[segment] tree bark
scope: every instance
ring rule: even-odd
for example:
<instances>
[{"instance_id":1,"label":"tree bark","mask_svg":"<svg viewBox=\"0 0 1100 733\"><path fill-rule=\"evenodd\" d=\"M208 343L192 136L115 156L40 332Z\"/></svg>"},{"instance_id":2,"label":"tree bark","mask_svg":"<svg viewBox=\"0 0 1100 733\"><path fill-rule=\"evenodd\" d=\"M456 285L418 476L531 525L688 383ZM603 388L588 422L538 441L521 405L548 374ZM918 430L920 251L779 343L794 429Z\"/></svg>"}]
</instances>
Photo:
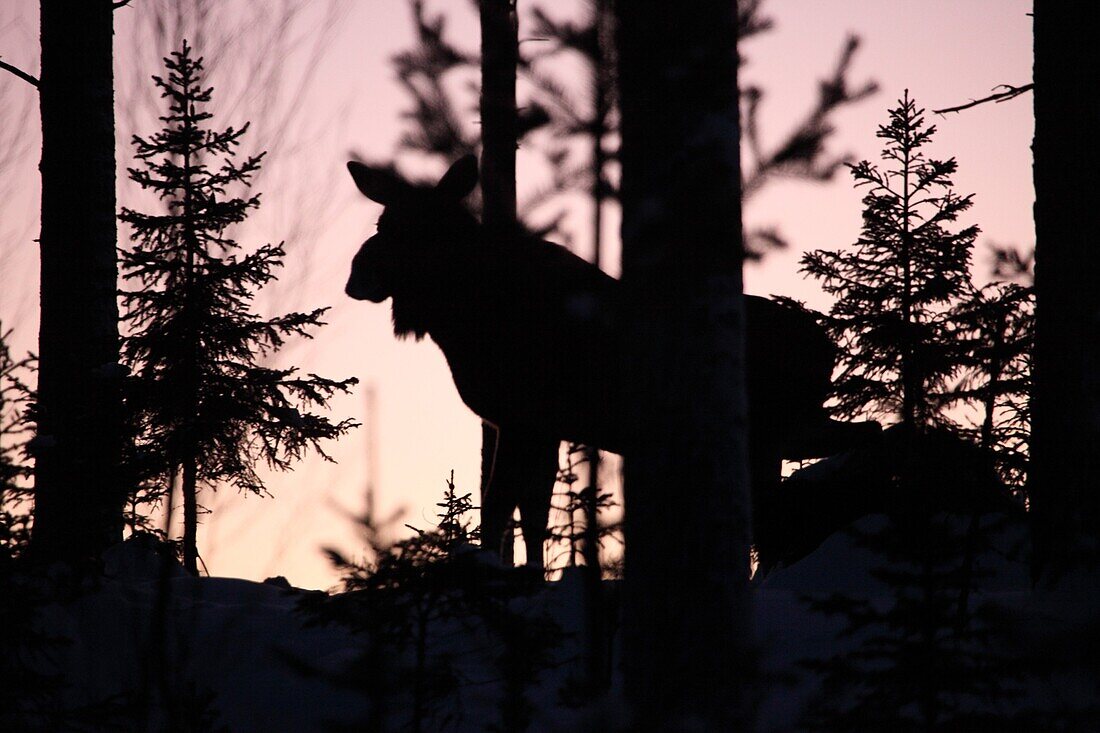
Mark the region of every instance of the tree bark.
<instances>
[{"instance_id":1,"label":"tree bark","mask_svg":"<svg viewBox=\"0 0 1100 733\"><path fill-rule=\"evenodd\" d=\"M1090 92L1100 80L1100 58L1096 54L1089 25L1081 20L1080 9L1066 3L1036 3L1034 10L1034 164L1036 248L1036 339L1034 369L1032 464L1029 482L1038 573L1049 573L1051 581L1077 563L1088 546L1095 562L1096 543L1100 537L1100 493L1095 486L1100 470L1100 372L1100 289L1096 282L1095 172L1100 165L1100 152L1094 136L1100 127L1100 101Z\"/></svg>"},{"instance_id":2,"label":"tree bark","mask_svg":"<svg viewBox=\"0 0 1100 733\"><path fill-rule=\"evenodd\" d=\"M184 526L182 541L184 568L193 576L198 576L197 528L198 524L197 479L197 468L195 456L189 456L185 461L182 471L181 492L183 507Z\"/></svg>"},{"instance_id":3,"label":"tree bark","mask_svg":"<svg viewBox=\"0 0 1100 733\"><path fill-rule=\"evenodd\" d=\"M489 233L498 236L507 236L516 229L516 152L518 128L516 106L516 71L518 59L518 42L515 9L511 0L479 0L481 39L481 76L480 109L482 144L480 167L480 180L483 198L482 220ZM488 487L497 447L496 429L483 423L481 492L483 500ZM514 551L514 538L510 534L501 547L505 562L511 562Z\"/></svg>"},{"instance_id":4,"label":"tree bark","mask_svg":"<svg viewBox=\"0 0 1100 733\"><path fill-rule=\"evenodd\" d=\"M482 84L480 98L480 109L482 140L481 179L483 198L483 223L487 228L509 233L514 226L516 219L516 169L517 122L516 103L516 69L518 58L517 28L514 7L510 0L480 0Z\"/></svg>"},{"instance_id":5,"label":"tree bark","mask_svg":"<svg viewBox=\"0 0 1100 733\"><path fill-rule=\"evenodd\" d=\"M607 639L600 553L599 497L601 453L597 447L586 447L589 493L584 504L584 526L582 549L585 567L585 647L587 684L591 690L603 689L609 682ZM594 108L592 131L592 179L590 193L593 207L592 230L592 264L598 268L602 267L602 247L603 209L607 191L605 179L607 156L604 147L608 131L608 119L613 81L611 48L613 43L614 20L609 0L595 0L592 5L594 20L595 52L592 58L593 66L592 103Z\"/></svg>"},{"instance_id":6,"label":"tree bark","mask_svg":"<svg viewBox=\"0 0 1100 733\"><path fill-rule=\"evenodd\" d=\"M750 500L746 460L739 137L734 3L700 3L670 19L669 5L655 0L639 0L618 5L618 53L622 126L623 281L627 294L628 364L634 425L639 430L625 459L626 547L624 629L626 687L636 724L654 730L750 730L753 724L749 687L753 674L749 588Z\"/></svg>"},{"instance_id":7,"label":"tree bark","mask_svg":"<svg viewBox=\"0 0 1100 733\"><path fill-rule=\"evenodd\" d=\"M121 539L122 518L126 492L120 477L121 415L116 288L116 220L112 43L112 3L108 0L42 0L40 105L43 137L42 159L41 294L37 438L34 443L36 491L32 553L42 561L75 560L94 555Z\"/></svg>"}]
</instances>

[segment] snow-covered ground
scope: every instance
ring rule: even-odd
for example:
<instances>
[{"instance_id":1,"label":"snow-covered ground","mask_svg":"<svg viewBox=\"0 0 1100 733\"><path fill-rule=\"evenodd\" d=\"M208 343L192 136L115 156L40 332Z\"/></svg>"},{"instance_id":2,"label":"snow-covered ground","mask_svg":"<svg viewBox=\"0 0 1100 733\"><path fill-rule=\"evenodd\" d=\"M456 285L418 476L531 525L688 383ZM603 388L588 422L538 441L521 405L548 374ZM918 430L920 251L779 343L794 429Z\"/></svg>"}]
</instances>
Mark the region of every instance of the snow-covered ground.
<instances>
[{"instance_id":1,"label":"snow-covered ground","mask_svg":"<svg viewBox=\"0 0 1100 733\"><path fill-rule=\"evenodd\" d=\"M345 723L366 731L371 712L366 691L333 684L331 678L368 654L367 641L338 625L317 625L298 606L310 594L277 581L259 583L229 578L191 578L173 565L165 577L159 560L146 548L132 544L114 549L106 560L106 579L98 589L67 604L48 607L43 616L44 627L71 640L57 655L68 682L67 705L95 702L117 694L144 690L155 698L161 691L147 689L157 660L148 656L151 648L165 648L164 689L184 689L188 683L215 693L211 704L229 731L323 731L332 723ZM803 674L784 683L771 674L795 672L798 660L829 655L838 648L835 638L843 623L808 611L801 597L835 591L872 598L888 592L867 573L874 560L843 534L836 534L800 563L778 570L755 587L755 613L767 688L761 709L761 730L788 730L803 704L817 683ZM526 613L552 616L564 633L548 667L525 693L533 708L530 731L574 731L600 728L621 710L618 701L620 674L615 674L612 692L598 703L579 708L563 704L561 690L578 670L584 589L579 574L569 573L526 602ZM433 632L430 655L447 656L461 687L441 710L437 704L423 730L483 731L499 721L502 686L491 655L473 653L485 631L476 624L455 623ZM974 600L994 600L1018 613L1032 613L1026 565L1009 557L983 556L995 571ZM392 700L391 712L409 704L405 698ZM401 659L382 662L398 667Z\"/></svg>"}]
</instances>

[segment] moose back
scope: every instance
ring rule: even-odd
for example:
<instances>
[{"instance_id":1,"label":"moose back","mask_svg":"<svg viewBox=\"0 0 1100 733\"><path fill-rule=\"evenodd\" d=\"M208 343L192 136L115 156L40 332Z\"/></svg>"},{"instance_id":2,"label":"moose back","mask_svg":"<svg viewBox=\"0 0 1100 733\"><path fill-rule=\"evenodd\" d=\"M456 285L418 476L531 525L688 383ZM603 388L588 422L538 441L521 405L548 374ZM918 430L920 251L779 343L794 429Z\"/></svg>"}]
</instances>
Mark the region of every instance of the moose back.
<instances>
[{"instance_id":1,"label":"moose back","mask_svg":"<svg viewBox=\"0 0 1100 733\"><path fill-rule=\"evenodd\" d=\"M620 453L629 452L632 440L624 387L626 374L617 324L619 282L560 246L521 233L491 237L462 203L477 184L477 160L469 155L455 163L434 186L413 186L391 170L350 161L348 168L361 193L384 207L376 232L356 253L345 292L353 298L378 303L391 298L394 331L397 337L431 337L443 351L461 398L474 412L497 428L498 438L491 473L482 502L482 533L485 546L499 551L510 516L518 505L529 563L540 563L561 440L568 440ZM781 460L830 455L864 440L878 425L831 421L821 406L828 393L835 355L831 343L811 315L760 297L746 296L750 471L755 493L778 482Z\"/></svg>"}]
</instances>

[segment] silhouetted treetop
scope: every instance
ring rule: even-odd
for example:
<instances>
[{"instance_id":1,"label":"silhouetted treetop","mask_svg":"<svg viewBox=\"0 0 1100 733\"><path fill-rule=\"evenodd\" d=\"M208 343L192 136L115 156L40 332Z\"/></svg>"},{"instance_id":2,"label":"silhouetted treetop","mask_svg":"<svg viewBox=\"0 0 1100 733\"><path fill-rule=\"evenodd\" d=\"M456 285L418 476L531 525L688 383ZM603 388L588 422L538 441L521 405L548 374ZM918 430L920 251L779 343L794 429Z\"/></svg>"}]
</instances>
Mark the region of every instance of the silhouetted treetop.
<instances>
[{"instance_id":1,"label":"silhouetted treetop","mask_svg":"<svg viewBox=\"0 0 1100 733\"><path fill-rule=\"evenodd\" d=\"M859 414L896 415L910 425L938 422L929 397L945 388L946 380L959 369L952 355L949 309L968 290L971 251L979 229L973 225L952 233L947 227L972 205L972 195L961 196L953 192L951 177L958 167L954 158L943 160L928 157L924 150L937 129L925 124L923 112L906 93L875 134L886 142L881 155L885 168L865 160L849 166L856 186L866 188L862 232L852 251L811 251L802 258L803 271L822 281L824 291L838 297L831 311L831 328L845 354L835 386L838 413L847 417Z\"/></svg>"}]
</instances>

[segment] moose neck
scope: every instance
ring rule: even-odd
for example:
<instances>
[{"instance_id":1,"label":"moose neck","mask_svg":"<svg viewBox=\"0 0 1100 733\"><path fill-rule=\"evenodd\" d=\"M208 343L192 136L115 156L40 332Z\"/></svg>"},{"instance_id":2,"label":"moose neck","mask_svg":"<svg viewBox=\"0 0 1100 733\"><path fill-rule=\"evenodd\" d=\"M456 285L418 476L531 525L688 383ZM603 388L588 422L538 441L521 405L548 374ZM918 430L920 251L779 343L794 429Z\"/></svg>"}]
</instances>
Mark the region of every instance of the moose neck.
<instances>
[{"instance_id":1,"label":"moose neck","mask_svg":"<svg viewBox=\"0 0 1100 733\"><path fill-rule=\"evenodd\" d=\"M455 317L461 312L475 308L483 290L479 285L482 266L483 228L471 215L459 217L447 217L441 225L441 231L446 231L447 243L441 246L430 267L417 274L416 278L395 288L392 297L392 317L395 336L402 338L412 337L418 341L428 334L440 345L468 318Z\"/></svg>"}]
</instances>

